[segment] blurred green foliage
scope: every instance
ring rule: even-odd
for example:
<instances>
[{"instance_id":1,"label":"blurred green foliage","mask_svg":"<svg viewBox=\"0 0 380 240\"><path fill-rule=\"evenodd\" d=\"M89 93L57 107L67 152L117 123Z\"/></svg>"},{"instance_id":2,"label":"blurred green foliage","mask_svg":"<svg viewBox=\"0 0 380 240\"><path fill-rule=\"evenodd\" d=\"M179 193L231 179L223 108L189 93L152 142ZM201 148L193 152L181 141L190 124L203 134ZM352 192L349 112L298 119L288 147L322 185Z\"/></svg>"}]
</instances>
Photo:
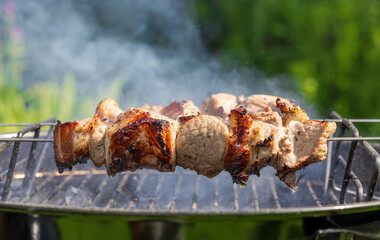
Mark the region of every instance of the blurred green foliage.
<instances>
[{"instance_id":1,"label":"blurred green foliage","mask_svg":"<svg viewBox=\"0 0 380 240\"><path fill-rule=\"evenodd\" d=\"M16 23L15 7L12 2L6 2L2 7L5 13L1 15L0 42L0 123L31 122L38 122L57 115L68 120L73 116L75 93L75 78L71 75L65 75L62 86L52 81L37 82L28 88L24 88L25 81L24 76L25 67L24 64L25 46L22 29L19 28ZM0 132L13 131L16 129L11 127L7 128L3 127Z\"/></svg>"},{"instance_id":2,"label":"blurred green foliage","mask_svg":"<svg viewBox=\"0 0 380 240\"><path fill-rule=\"evenodd\" d=\"M65 74L62 79L42 79L39 81L26 84L29 78L26 73L25 58L26 52L23 31L17 24L16 5L11 1L6 1L0 4L0 123L18 123L23 122L30 123L43 121L53 116L62 121L71 121L75 118L92 115L96 107L88 108L88 106L92 106L100 99L94 99L97 94L92 95L80 93L76 90L78 82L75 76L69 73ZM112 96L118 100L121 91L120 84L124 83L121 78L116 78L110 80L107 86L100 89L98 95ZM1 127L0 132L13 132L20 128L17 127Z\"/></svg>"},{"instance_id":3,"label":"blurred green foliage","mask_svg":"<svg viewBox=\"0 0 380 240\"><path fill-rule=\"evenodd\" d=\"M330 1L312 0L290 0L286 1L270 0L226 0L222 1L212 0L194 0L202 36L208 48L228 64L235 61L240 65L251 67L256 67L261 70L268 76L274 76L278 74L285 74L295 79L298 87L309 101L318 109L322 116L327 116L332 109L337 110L343 117L358 118L380 118L380 101L377 97L380 86L380 27L380 2L367 0L360 1L352 0L334 0Z\"/></svg>"}]
</instances>

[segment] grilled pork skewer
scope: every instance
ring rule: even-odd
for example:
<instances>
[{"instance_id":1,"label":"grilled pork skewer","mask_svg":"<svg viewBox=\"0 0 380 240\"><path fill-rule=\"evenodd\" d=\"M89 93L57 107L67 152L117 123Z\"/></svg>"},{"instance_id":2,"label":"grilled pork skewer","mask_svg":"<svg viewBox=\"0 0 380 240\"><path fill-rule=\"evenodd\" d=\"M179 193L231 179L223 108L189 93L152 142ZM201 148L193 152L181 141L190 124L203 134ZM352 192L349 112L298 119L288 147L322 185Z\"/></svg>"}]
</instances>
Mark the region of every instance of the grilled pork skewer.
<instances>
[{"instance_id":1,"label":"grilled pork skewer","mask_svg":"<svg viewBox=\"0 0 380 240\"><path fill-rule=\"evenodd\" d=\"M196 107L188 102L174 103L166 107L159 108L159 112L167 114L176 120L171 119L161 114L141 109L130 109L121 114L117 104L109 100L102 101L98 106L96 116L91 120L82 120L80 127L66 129L68 125L79 125L75 122L57 125L55 132L55 148L57 165L61 171L64 167L69 168L74 164L90 156L96 166L100 166L106 161L107 173L112 176L119 172L128 170L133 171L140 168L151 168L160 171L173 171L176 165L191 169L208 177L214 177L223 170L228 171L236 182L244 186L250 174L258 175L262 168L269 165L277 170L277 175L290 187L296 190L295 177L295 171L314 162L323 160L326 156L326 138L335 132L336 123L314 121L309 120L305 112L297 106L288 104L287 100L283 101L279 99L275 102L283 117L269 106L264 109L266 111L250 114L244 107L239 107L231 111L228 122L221 118L208 115L186 115L197 111ZM64 152L71 143L73 149L81 148L77 155L83 151L83 156L73 156ZM83 140L79 146L73 145L73 141L64 142L70 137L79 137ZM105 107L107 101L114 107ZM86 153L86 145L89 141L97 144L88 144ZM85 138L87 131L91 137ZM298 137L304 141L297 141Z\"/></svg>"}]
</instances>

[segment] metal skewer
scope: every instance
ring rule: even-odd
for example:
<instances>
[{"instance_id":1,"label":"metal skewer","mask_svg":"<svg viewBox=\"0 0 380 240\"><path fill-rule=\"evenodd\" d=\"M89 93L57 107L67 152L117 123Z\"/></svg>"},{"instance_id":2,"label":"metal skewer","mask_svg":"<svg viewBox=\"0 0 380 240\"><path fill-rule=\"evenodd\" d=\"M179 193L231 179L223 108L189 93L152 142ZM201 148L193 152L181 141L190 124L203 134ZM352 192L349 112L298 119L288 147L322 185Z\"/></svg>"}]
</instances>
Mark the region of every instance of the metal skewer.
<instances>
[{"instance_id":1,"label":"metal skewer","mask_svg":"<svg viewBox=\"0 0 380 240\"><path fill-rule=\"evenodd\" d=\"M0 142L5 142L3 141L8 142L53 142L53 139L36 138L19 138L13 137L15 138L0 138Z\"/></svg>"},{"instance_id":2,"label":"metal skewer","mask_svg":"<svg viewBox=\"0 0 380 240\"><path fill-rule=\"evenodd\" d=\"M342 123L343 121L347 121L355 123L380 123L380 119L315 119L313 120L320 121L327 121L339 123ZM380 141L380 137L331 137L333 138L328 138L327 141ZM0 138L0 142L53 142L53 139L48 139L26 138L19 138L13 137L15 138ZM28 126L32 124L28 123L0 123L0 127L3 126ZM45 126L54 126L57 124L54 122L42 122L38 125Z\"/></svg>"},{"instance_id":3,"label":"metal skewer","mask_svg":"<svg viewBox=\"0 0 380 240\"><path fill-rule=\"evenodd\" d=\"M348 121L358 123L380 123L380 119L347 119ZM31 123L0 123L0 127L5 126L28 126L33 124ZM340 123L344 121L344 119L312 119L310 120L321 121L328 121L333 122ZM44 126L54 126L58 124L54 122L49 122L45 123L41 122L43 123L39 123L39 125Z\"/></svg>"},{"instance_id":4,"label":"metal skewer","mask_svg":"<svg viewBox=\"0 0 380 240\"><path fill-rule=\"evenodd\" d=\"M328 138L327 141L380 141L380 137L331 137L333 138ZM27 138L0 138L0 142L53 142L53 139L45 139Z\"/></svg>"},{"instance_id":5,"label":"metal skewer","mask_svg":"<svg viewBox=\"0 0 380 240\"><path fill-rule=\"evenodd\" d=\"M312 119L312 120L325 122L328 121L326 122L331 122L342 123L344 120L355 123L380 123L380 119Z\"/></svg>"},{"instance_id":6,"label":"metal skewer","mask_svg":"<svg viewBox=\"0 0 380 240\"><path fill-rule=\"evenodd\" d=\"M28 126L34 124L32 123L0 123L0 126ZM38 125L43 126L54 126L58 124L54 122L40 122L42 123L38 123Z\"/></svg>"}]
</instances>

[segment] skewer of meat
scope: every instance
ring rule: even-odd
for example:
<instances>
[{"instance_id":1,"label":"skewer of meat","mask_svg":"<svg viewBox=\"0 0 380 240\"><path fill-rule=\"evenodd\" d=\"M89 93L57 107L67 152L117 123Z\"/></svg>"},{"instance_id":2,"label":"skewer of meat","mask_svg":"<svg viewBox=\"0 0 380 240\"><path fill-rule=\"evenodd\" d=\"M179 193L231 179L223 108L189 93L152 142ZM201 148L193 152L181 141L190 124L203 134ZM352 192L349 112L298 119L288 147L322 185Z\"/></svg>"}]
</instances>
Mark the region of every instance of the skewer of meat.
<instances>
[{"instance_id":1,"label":"skewer of meat","mask_svg":"<svg viewBox=\"0 0 380 240\"><path fill-rule=\"evenodd\" d=\"M193 170L210 178L215 176L224 170L228 171L236 182L245 185L249 175L254 174L258 175L262 168L269 165L277 170L277 175L290 187L296 190L295 177L295 171L314 162L323 160L326 156L326 138L335 132L335 123L309 120L305 112L296 105L290 105L288 100L276 100L259 112L252 112L254 102L246 100L243 105L250 108L250 112L241 106L231 109L228 121L216 116L197 114L201 112L210 112L218 108L215 100L219 97L226 97L226 94L220 94L206 100L199 111L191 101L175 102L167 107L154 107L159 113L147 110L153 108L146 105L141 108L128 110L122 114L115 101L107 100L103 101L99 104L94 118L71 123L58 124L54 133L56 158L57 165L60 171L64 168L70 168L74 164L90 156L96 166L101 166L105 161L108 175L112 176L121 171L134 171L141 168L149 168L161 171L174 171L176 165ZM61 152L67 151L69 144L76 156ZM82 139L81 144L77 147L78 140L66 141L69 137ZM231 103L219 109L228 109L235 102ZM217 115L224 117L224 113L216 111ZM278 111L272 111L274 103ZM273 96L268 97L272 102ZM307 140L308 144L301 144ZM263 99L262 95L257 99ZM67 129L67 126L75 126Z\"/></svg>"}]
</instances>

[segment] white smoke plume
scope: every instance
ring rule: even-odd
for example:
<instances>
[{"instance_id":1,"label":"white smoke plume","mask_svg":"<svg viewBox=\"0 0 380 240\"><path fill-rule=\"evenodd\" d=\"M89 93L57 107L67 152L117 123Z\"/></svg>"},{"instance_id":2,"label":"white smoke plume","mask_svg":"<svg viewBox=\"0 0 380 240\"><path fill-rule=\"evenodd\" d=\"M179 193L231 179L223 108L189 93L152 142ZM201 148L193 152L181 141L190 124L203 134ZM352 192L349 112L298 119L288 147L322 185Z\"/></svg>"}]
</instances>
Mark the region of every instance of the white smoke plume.
<instances>
[{"instance_id":1,"label":"white smoke plume","mask_svg":"<svg viewBox=\"0 0 380 240\"><path fill-rule=\"evenodd\" d=\"M174 100L192 100L198 105L212 93L226 92L238 95L249 95L257 93L270 94L300 100L286 78L266 79L260 76L257 71L246 69L224 69L219 62L208 54L201 42L199 31L195 23L191 4L186 1L165 0L155 1L142 0L136 1L121 1L117 0L107 1L54 1L43 0L39 1L17 1L18 10L21 14L18 21L25 32L27 69L24 75L29 83L39 80L60 81L66 73L73 74L77 81L79 99L91 96L92 100L90 108L94 108L99 100L106 97L117 98L122 108L137 107L144 103L157 105L168 104ZM110 91L104 91L112 86L120 92L119 96L109 96Z\"/></svg>"}]
</instances>

